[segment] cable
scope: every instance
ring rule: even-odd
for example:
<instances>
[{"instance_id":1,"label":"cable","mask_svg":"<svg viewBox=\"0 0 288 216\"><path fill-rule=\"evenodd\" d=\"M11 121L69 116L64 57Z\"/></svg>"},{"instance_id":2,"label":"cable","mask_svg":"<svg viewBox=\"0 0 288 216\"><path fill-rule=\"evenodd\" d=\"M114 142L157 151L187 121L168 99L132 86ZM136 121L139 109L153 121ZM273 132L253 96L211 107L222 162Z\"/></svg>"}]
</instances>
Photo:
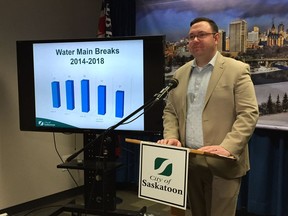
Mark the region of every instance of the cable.
<instances>
[{"instance_id":1,"label":"cable","mask_svg":"<svg viewBox=\"0 0 288 216\"><path fill-rule=\"evenodd\" d=\"M53 133L53 137L54 147L56 152L58 156L62 162L63 164L64 162L64 161L61 156L58 150L57 146L55 133L53 131L52 135ZM74 182L76 186L76 187L80 187L79 186L74 177L70 171L69 169L66 169L68 172L70 176Z\"/></svg>"}]
</instances>

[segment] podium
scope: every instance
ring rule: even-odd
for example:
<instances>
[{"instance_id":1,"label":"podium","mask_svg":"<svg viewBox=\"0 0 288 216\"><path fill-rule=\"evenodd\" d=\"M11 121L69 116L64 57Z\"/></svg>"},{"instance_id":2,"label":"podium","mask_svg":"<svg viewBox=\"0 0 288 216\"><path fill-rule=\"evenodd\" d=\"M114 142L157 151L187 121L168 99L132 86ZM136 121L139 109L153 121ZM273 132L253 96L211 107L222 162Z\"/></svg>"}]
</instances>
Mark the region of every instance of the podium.
<instances>
[{"instance_id":1,"label":"podium","mask_svg":"<svg viewBox=\"0 0 288 216\"><path fill-rule=\"evenodd\" d=\"M146 199L163 204L171 206L172 210L176 208L186 210L188 185L188 177L189 159L191 155L199 155L200 158L209 157L217 158L220 160L226 160L233 161L237 159L232 156L225 156L189 148L173 146L174 145L162 145L154 142L126 139L126 142L140 144L140 156L139 179L139 185L138 196L141 198Z\"/></svg>"}]
</instances>

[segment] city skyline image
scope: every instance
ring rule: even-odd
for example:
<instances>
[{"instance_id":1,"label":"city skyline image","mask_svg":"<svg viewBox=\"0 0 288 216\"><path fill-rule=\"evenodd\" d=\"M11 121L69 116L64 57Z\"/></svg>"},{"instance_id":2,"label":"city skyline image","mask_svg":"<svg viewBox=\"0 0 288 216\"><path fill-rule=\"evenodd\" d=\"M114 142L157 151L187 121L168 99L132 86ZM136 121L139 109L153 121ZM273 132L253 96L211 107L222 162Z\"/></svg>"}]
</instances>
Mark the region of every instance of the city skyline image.
<instances>
[{"instance_id":1,"label":"city skyline image","mask_svg":"<svg viewBox=\"0 0 288 216\"><path fill-rule=\"evenodd\" d=\"M166 35L165 68L165 77L167 81L172 77L175 71L186 62L193 59L187 47L188 42L187 37L190 26L190 22L197 17L207 17L215 21L219 28L219 33L220 37L218 45L218 51L225 55L242 61L250 65L251 78L254 84L260 112L260 116L257 127L288 130L288 23L288 4L287 0L257 0L253 1L247 0L240 1L212 0L204 0L200 1L192 0L139 0L136 4L136 35Z\"/></svg>"}]
</instances>

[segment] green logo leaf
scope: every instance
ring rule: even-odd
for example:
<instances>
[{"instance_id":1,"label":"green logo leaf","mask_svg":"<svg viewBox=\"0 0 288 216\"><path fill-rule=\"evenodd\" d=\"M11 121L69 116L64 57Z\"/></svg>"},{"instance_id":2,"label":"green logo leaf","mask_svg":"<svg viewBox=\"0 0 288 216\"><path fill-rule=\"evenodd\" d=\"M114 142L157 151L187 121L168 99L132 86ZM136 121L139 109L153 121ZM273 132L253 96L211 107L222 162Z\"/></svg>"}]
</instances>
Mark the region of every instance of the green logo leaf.
<instances>
[{"instance_id":1,"label":"green logo leaf","mask_svg":"<svg viewBox=\"0 0 288 216\"><path fill-rule=\"evenodd\" d=\"M167 176L171 176L172 172L172 163L167 164L167 160L169 159L165 158L159 158L159 157L155 159L154 164L154 170L157 171L158 169L158 174L161 175Z\"/></svg>"}]
</instances>

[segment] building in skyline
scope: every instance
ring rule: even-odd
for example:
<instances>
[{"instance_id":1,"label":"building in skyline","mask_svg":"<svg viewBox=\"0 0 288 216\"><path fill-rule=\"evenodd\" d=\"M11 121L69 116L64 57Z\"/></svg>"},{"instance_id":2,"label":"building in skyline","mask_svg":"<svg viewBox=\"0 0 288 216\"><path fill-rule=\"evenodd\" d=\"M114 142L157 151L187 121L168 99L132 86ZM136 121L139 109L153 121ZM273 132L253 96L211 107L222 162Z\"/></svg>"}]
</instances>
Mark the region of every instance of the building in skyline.
<instances>
[{"instance_id":1,"label":"building in skyline","mask_svg":"<svg viewBox=\"0 0 288 216\"><path fill-rule=\"evenodd\" d=\"M223 52L221 51L226 51L226 32L224 30L220 29L219 28L218 34L219 32L219 39L217 47L218 51Z\"/></svg>"},{"instance_id":2,"label":"building in skyline","mask_svg":"<svg viewBox=\"0 0 288 216\"><path fill-rule=\"evenodd\" d=\"M238 20L236 21L232 21L229 25L229 42L230 52L246 52L247 46L247 22L244 20Z\"/></svg>"},{"instance_id":3,"label":"building in skyline","mask_svg":"<svg viewBox=\"0 0 288 216\"><path fill-rule=\"evenodd\" d=\"M282 23L278 25L278 31L276 31L276 28L273 22L272 25L271 29L270 29L268 34L267 45L270 46L278 46L282 47L284 46L285 34L285 27Z\"/></svg>"},{"instance_id":4,"label":"building in skyline","mask_svg":"<svg viewBox=\"0 0 288 216\"><path fill-rule=\"evenodd\" d=\"M259 47L259 31L250 31L252 32L248 32L247 44L247 48L249 48L254 49Z\"/></svg>"}]
</instances>

